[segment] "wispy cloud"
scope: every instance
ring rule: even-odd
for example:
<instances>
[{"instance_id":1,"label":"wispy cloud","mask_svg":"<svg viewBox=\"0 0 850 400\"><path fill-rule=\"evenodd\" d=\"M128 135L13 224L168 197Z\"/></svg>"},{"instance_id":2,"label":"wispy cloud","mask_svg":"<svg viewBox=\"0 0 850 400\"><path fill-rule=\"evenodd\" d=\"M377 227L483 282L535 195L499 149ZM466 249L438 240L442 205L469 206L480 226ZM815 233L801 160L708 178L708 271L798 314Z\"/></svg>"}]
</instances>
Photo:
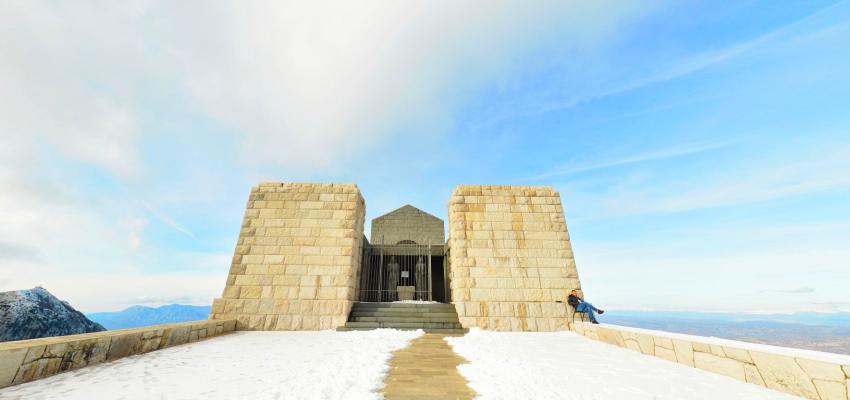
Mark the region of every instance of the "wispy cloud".
<instances>
[{"instance_id":1,"label":"wispy cloud","mask_svg":"<svg viewBox=\"0 0 850 400\"><path fill-rule=\"evenodd\" d=\"M10 243L0 242L0 260L10 260L14 259L17 260L42 261L37 249L21 245Z\"/></svg>"},{"instance_id":2,"label":"wispy cloud","mask_svg":"<svg viewBox=\"0 0 850 400\"><path fill-rule=\"evenodd\" d=\"M641 77L590 92L576 95L572 92L572 96L562 100L543 100L534 105L524 107L514 104L494 117L478 123L470 128L470 132L475 132L485 127L494 125L501 121L513 118L532 116L571 108L577 105L613 96L623 93L676 79L727 61L769 44L773 41L791 32L796 28L811 21L829 14L839 7L846 5L850 0L846 0L755 38L716 49L711 49L698 53L680 57L656 66L653 71Z\"/></svg>"},{"instance_id":3,"label":"wispy cloud","mask_svg":"<svg viewBox=\"0 0 850 400\"><path fill-rule=\"evenodd\" d=\"M210 303L210 299L206 298L189 296L179 296L170 296L160 297L144 296L127 300L123 303L134 304L206 304Z\"/></svg>"},{"instance_id":4,"label":"wispy cloud","mask_svg":"<svg viewBox=\"0 0 850 400\"><path fill-rule=\"evenodd\" d=\"M763 290L759 292L766 292L787 293L812 293L816 290L810 287L806 286L807 287L802 287L795 289L789 289L767 290Z\"/></svg>"},{"instance_id":5,"label":"wispy cloud","mask_svg":"<svg viewBox=\"0 0 850 400\"><path fill-rule=\"evenodd\" d=\"M798 162L743 171L737 171L732 175L723 175L704 180L696 190L686 190L677 187L671 196L652 199L641 211L646 212L674 212L745 204L810 193L850 187L850 147L840 147L829 153L813 156Z\"/></svg>"},{"instance_id":6,"label":"wispy cloud","mask_svg":"<svg viewBox=\"0 0 850 400\"><path fill-rule=\"evenodd\" d=\"M197 239L195 235L192 232L175 221L162 213L149 204L145 202L140 203L149 211L158 218L173 228L185 234L194 239Z\"/></svg>"},{"instance_id":7,"label":"wispy cloud","mask_svg":"<svg viewBox=\"0 0 850 400\"><path fill-rule=\"evenodd\" d=\"M708 151L714 149L730 145L735 142L723 142L721 143L694 143L677 146L646 153L636 155L618 160L589 166L561 169L542 174L533 179L542 179L555 176L571 174L616 166L627 164L673 157Z\"/></svg>"}]
</instances>

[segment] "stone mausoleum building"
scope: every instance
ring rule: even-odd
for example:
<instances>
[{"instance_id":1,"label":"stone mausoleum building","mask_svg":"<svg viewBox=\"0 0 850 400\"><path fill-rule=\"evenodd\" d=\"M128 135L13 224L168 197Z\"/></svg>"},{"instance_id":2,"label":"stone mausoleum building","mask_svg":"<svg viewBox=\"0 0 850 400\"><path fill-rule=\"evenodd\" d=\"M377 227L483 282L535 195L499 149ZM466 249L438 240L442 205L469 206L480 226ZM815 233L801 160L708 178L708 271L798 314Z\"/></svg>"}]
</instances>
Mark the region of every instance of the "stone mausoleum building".
<instances>
[{"instance_id":1,"label":"stone mausoleum building","mask_svg":"<svg viewBox=\"0 0 850 400\"><path fill-rule=\"evenodd\" d=\"M325 330L352 326L358 306L377 310L389 304L441 302L440 315L454 314L459 326L505 331L546 331L569 330L568 321L573 312L565 303L571 289L581 290L559 194L548 186L458 186L448 203L447 231L443 220L409 205L374 219L368 240L364 233L365 202L356 184L296 183L262 183L252 189L222 297L213 301L210 319L238 319L238 330Z\"/></svg>"}]
</instances>

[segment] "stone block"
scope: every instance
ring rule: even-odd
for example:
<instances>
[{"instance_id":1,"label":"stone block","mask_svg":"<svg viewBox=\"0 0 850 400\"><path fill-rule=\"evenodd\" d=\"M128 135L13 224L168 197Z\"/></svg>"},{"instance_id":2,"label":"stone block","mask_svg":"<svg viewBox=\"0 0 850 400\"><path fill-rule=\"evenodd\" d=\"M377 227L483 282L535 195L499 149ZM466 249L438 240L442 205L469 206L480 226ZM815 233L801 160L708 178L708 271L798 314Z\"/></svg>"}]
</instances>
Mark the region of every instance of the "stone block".
<instances>
[{"instance_id":1,"label":"stone block","mask_svg":"<svg viewBox=\"0 0 850 400\"><path fill-rule=\"evenodd\" d=\"M803 369L797 364L793 358L787 356L751 351L749 353L760 373L766 387L803 397L813 399L818 398L817 391L810 379Z\"/></svg>"},{"instance_id":2,"label":"stone block","mask_svg":"<svg viewBox=\"0 0 850 400\"><path fill-rule=\"evenodd\" d=\"M615 330L603 328L598 328L597 330L599 339L600 341L620 347L625 347L625 344L619 332Z\"/></svg>"},{"instance_id":3,"label":"stone block","mask_svg":"<svg viewBox=\"0 0 850 400\"><path fill-rule=\"evenodd\" d=\"M130 333L113 337L106 355L106 360L110 361L130 355L137 354L140 352L142 346L141 333Z\"/></svg>"},{"instance_id":4,"label":"stone block","mask_svg":"<svg viewBox=\"0 0 850 400\"><path fill-rule=\"evenodd\" d=\"M24 363L28 350L27 348L12 348L14 349L0 350L0 388L8 386L12 384L19 369Z\"/></svg>"},{"instance_id":5,"label":"stone block","mask_svg":"<svg viewBox=\"0 0 850 400\"><path fill-rule=\"evenodd\" d=\"M638 343L641 353L649 355L654 355L654 349L655 345L653 336L638 333L636 336L636 340Z\"/></svg>"},{"instance_id":6,"label":"stone block","mask_svg":"<svg viewBox=\"0 0 850 400\"><path fill-rule=\"evenodd\" d=\"M637 341L633 339L627 339L629 340L624 340L625 348L638 352L642 352Z\"/></svg>"},{"instance_id":7,"label":"stone block","mask_svg":"<svg viewBox=\"0 0 850 400\"><path fill-rule=\"evenodd\" d=\"M746 382L756 384L762 386L766 386L756 366L752 364L743 363Z\"/></svg>"},{"instance_id":8,"label":"stone block","mask_svg":"<svg viewBox=\"0 0 850 400\"><path fill-rule=\"evenodd\" d=\"M847 400L847 389L843 382L828 381L813 379L812 381L821 400Z\"/></svg>"},{"instance_id":9,"label":"stone block","mask_svg":"<svg viewBox=\"0 0 850 400\"><path fill-rule=\"evenodd\" d=\"M670 361L674 362L678 362L677 357L675 351L667 348L659 346L655 346L655 356Z\"/></svg>"},{"instance_id":10,"label":"stone block","mask_svg":"<svg viewBox=\"0 0 850 400\"><path fill-rule=\"evenodd\" d=\"M845 374L840 365L818 361L800 358L796 358L797 363L810 378L824 381L843 382L845 378Z\"/></svg>"},{"instance_id":11,"label":"stone block","mask_svg":"<svg viewBox=\"0 0 850 400\"><path fill-rule=\"evenodd\" d=\"M694 353L694 361L695 367L701 369L734 378L742 381L746 381L744 370L744 365L739 361L724 357L719 356L709 353L696 352L698 353Z\"/></svg>"},{"instance_id":12,"label":"stone block","mask_svg":"<svg viewBox=\"0 0 850 400\"><path fill-rule=\"evenodd\" d=\"M683 340L673 339L672 341L677 361L681 363L689 366L694 367L694 351L691 342Z\"/></svg>"},{"instance_id":13,"label":"stone block","mask_svg":"<svg viewBox=\"0 0 850 400\"><path fill-rule=\"evenodd\" d=\"M45 344L41 346L36 346L30 347L26 353L26 356L22 363L23 364L27 364L42 358L44 354L47 347Z\"/></svg>"},{"instance_id":14,"label":"stone block","mask_svg":"<svg viewBox=\"0 0 850 400\"><path fill-rule=\"evenodd\" d=\"M753 362L749 354L746 350L738 349L726 346L723 346L722 349L725 356L742 362L752 364Z\"/></svg>"}]
</instances>

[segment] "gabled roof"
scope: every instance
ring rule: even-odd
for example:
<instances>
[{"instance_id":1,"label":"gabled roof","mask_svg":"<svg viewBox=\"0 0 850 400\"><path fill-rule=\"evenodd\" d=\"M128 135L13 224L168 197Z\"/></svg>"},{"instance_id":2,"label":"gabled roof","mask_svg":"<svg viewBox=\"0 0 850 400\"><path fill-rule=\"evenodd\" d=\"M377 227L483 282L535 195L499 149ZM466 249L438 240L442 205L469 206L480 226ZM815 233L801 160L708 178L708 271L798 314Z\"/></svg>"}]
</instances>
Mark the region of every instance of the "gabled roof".
<instances>
[{"instance_id":1,"label":"gabled roof","mask_svg":"<svg viewBox=\"0 0 850 400\"><path fill-rule=\"evenodd\" d=\"M398 217L400 217L408 215L412 217L431 219L442 221L443 220L419 209L411 205L408 204L388 213L378 217L373 220L386 219L403 219Z\"/></svg>"}]
</instances>

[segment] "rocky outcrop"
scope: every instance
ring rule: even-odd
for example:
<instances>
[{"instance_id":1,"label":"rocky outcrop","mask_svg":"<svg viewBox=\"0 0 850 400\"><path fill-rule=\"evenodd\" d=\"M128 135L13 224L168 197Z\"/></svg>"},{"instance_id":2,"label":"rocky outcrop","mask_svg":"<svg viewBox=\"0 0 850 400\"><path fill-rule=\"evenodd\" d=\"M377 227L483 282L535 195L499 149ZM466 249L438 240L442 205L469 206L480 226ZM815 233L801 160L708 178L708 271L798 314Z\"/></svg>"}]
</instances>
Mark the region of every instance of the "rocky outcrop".
<instances>
[{"instance_id":1,"label":"rocky outcrop","mask_svg":"<svg viewBox=\"0 0 850 400\"><path fill-rule=\"evenodd\" d=\"M69 303L60 300L43 288L37 287L33 289L4 292L0 293L0 342L98 332L106 330L103 326L90 320L82 313L73 308Z\"/></svg>"}]
</instances>

